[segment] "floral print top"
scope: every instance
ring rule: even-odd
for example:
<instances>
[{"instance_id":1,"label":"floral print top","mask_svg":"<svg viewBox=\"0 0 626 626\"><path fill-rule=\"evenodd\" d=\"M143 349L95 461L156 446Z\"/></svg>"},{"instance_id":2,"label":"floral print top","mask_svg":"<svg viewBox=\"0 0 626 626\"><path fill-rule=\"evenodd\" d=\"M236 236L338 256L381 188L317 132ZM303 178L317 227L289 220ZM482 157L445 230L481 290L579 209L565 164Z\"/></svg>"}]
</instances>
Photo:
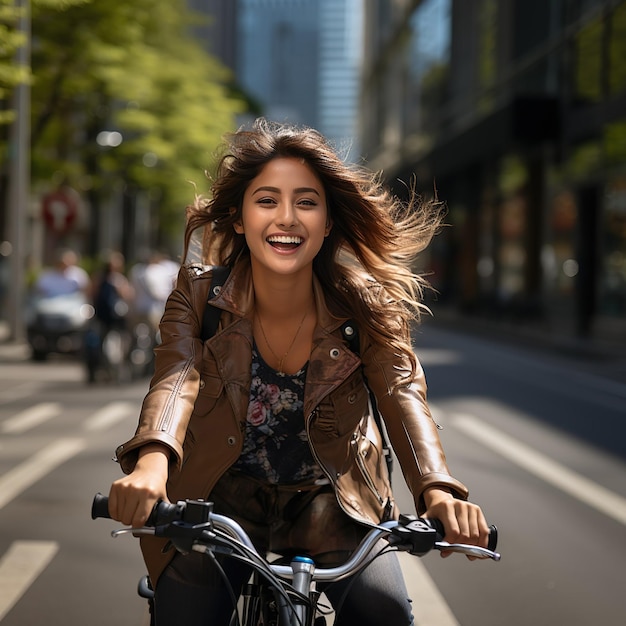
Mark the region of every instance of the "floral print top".
<instances>
[{"instance_id":1,"label":"floral print top","mask_svg":"<svg viewBox=\"0 0 626 626\"><path fill-rule=\"evenodd\" d=\"M254 346L252 356L252 379L244 440L243 451L234 467L248 474L273 484L288 484L311 480L323 475L311 452L304 424L303 399L307 365L293 375L280 373L266 364Z\"/></svg>"}]
</instances>

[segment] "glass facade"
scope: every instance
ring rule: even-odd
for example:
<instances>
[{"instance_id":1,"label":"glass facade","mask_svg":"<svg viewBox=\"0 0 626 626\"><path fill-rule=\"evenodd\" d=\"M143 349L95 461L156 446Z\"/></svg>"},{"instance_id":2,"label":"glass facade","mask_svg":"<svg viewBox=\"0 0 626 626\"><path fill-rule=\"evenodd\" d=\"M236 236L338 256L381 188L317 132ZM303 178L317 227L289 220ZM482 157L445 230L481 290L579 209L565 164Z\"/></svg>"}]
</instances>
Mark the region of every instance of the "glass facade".
<instances>
[{"instance_id":1,"label":"glass facade","mask_svg":"<svg viewBox=\"0 0 626 626\"><path fill-rule=\"evenodd\" d=\"M357 107L362 51L362 0L239 0L238 9L239 30L238 35L239 47L238 76L244 89L258 105L262 115L277 121L285 121L314 127L338 145L348 159L357 159L358 151Z\"/></svg>"},{"instance_id":2,"label":"glass facade","mask_svg":"<svg viewBox=\"0 0 626 626\"><path fill-rule=\"evenodd\" d=\"M444 98L450 59L451 25L451 0L425 0L413 13L409 21L410 31L410 38L408 46L408 76L406 92L407 104L405 111L405 130L410 133L418 133L427 137L436 126L433 119L441 109Z\"/></svg>"},{"instance_id":3,"label":"glass facade","mask_svg":"<svg viewBox=\"0 0 626 626\"><path fill-rule=\"evenodd\" d=\"M553 333L626 337L626 0L425 0L416 4L408 1L392 17L395 27L372 25L373 9L366 30L378 44L365 70L364 118L372 123L365 125L363 141L372 162L386 173L390 182L416 176L419 190L430 196L434 185L449 208L448 221L451 225L431 249L431 265L436 271L433 280L441 295L438 301L462 310L500 316L519 323L539 325ZM388 140L395 118L400 120L396 145Z\"/></svg>"}]
</instances>

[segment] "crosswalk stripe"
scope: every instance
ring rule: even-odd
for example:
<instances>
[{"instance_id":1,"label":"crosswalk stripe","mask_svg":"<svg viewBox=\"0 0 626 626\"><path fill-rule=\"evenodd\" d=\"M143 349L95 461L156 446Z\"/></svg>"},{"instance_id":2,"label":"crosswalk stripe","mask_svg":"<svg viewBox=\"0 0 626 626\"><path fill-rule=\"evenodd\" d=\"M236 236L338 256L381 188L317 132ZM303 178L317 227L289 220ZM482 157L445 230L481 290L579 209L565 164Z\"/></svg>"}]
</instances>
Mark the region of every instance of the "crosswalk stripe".
<instances>
[{"instance_id":1,"label":"crosswalk stripe","mask_svg":"<svg viewBox=\"0 0 626 626\"><path fill-rule=\"evenodd\" d=\"M85 421L83 426L85 430L92 431L103 430L110 427L116 423L136 412L135 404L127 402L114 402L97 411L93 414Z\"/></svg>"},{"instance_id":2,"label":"crosswalk stripe","mask_svg":"<svg viewBox=\"0 0 626 626\"><path fill-rule=\"evenodd\" d=\"M8 388L0 391L0 404L8 404L17 400L28 397L32 397L43 385L42 381L31 381L24 383L17 383L13 384Z\"/></svg>"},{"instance_id":3,"label":"crosswalk stripe","mask_svg":"<svg viewBox=\"0 0 626 626\"><path fill-rule=\"evenodd\" d=\"M83 450L87 446L83 439L70 438L61 439L50 444L22 463L0 477L0 509L23 491L63 463Z\"/></svg>"},{"instance_id":4,"label":"crosswalk stripe","mask_svg":"<svg viewBox=\"0 0 626 626\"><path fill-rule=\"evenodd\" d=\"M453 425L484 445L543 480L619 522L626 525L626 499L543 455L537 451L471 415L455 414L453 418Z\"/></svg>"},{"instance_id":5,"label":"crosswalk stripe","mask_svg":"<svg viewBox=\"0 0 626 626\"><path fill-rule=\"evenodd\" d=\"M0 560L0 621L8 613L43 570L47 567L59 548L57 542L47 541L14 541L8 551Z\"/></svg>"},{"instance_id":6,"label":"crosswalk stripe","mask_svg":"<svg viewBox=\"0 0 626 626\"><path fill-rule=\"evenodd\" d=\"M61 406L57 403L39 403L28 408L16 414L12 417L4 421L0 426L1 431L5 434L20 434L44 422L57 416L61 413Z\"/></svg>"}]
</instances>

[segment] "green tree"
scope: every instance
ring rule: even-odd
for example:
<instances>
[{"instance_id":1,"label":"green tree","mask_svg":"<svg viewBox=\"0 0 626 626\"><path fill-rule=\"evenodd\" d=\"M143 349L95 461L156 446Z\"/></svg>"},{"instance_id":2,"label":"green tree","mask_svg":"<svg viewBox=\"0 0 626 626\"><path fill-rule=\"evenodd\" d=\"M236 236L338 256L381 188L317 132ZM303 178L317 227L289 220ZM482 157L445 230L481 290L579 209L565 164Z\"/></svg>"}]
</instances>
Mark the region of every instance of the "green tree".
<instances>
[{"instance_id":1,"label":"green tree","mask_svg":"<svg viewBox=\"0 0 626 626\"><path fill-rule=\"evenodd\" d=\"M0 125L9 124L14 118L14 114L9 107L8 100L13 88L21 82L28 80L28 70L18 67L14 62L15 54L19 46L24 43L25 37L18 31L16 27L20 12L19 8L15 6L14 0L0 0Z\"/></svg>"},{"instance_id":2,"label":"green tree","mask_svg":"<svg viewBox=\"0 0 626 626\"><path fill-rule=\"evenodd\" d=\"M147 191L158 200L161 224L167 229L182 225L183 209L195 192L189 181L197 183L200 190L205 188L204 171L212 166L212 150L223 133L234 126L236 114L244 110L243 100L235 95L231 76L219 62L207 54L190 33L196 17L187 10L184 0L32 0L32 93L31 133L33 182L51 180L61 172L94 203L105 193L112 176L123 178L127 186ZM118 145L109 145L101 139L114 130Z\"/></svg>"}]
</instances>

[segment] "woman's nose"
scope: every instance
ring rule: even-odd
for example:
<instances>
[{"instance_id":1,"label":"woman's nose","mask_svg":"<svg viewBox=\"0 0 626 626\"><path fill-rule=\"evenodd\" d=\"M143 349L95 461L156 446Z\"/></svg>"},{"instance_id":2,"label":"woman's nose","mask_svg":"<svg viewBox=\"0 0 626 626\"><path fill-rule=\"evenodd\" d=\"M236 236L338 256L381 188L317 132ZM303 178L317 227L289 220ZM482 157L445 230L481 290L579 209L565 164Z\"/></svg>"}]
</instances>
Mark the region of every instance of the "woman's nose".
<instances>
[{"instance_id":1,"label":"woman's nose","mask_svg":"<svg viewBox=\"0 0 626 626\"><path fill-rule=\"evenodd\" d=\"M292 226L297 223L297 213L294 207L291 202L286 201L281 203L278 207L276 220L279 225L287 227Z\"/></svg>"}]
</instances>

